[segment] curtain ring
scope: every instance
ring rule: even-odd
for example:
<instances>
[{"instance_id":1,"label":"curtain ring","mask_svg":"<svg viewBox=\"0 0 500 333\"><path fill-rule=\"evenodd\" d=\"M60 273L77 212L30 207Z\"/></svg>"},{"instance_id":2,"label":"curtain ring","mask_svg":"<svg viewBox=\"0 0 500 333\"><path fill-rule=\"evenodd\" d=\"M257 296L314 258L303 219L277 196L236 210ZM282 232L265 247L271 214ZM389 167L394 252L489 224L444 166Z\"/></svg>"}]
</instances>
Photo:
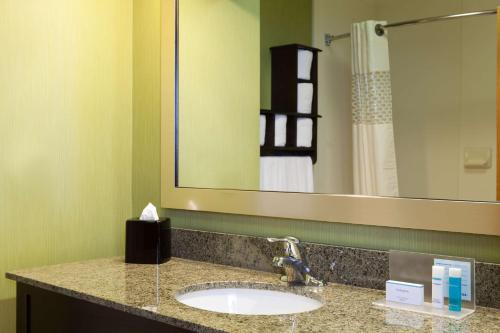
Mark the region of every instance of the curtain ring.
<instances>
[{"instance_id":1,"label":"curtain ring","mask_svg":"<svg viewBox=\"0 0 500 333\"><path fill-rule=\"evenodd\" d=\"M381 24L377 24L375 27L375 31L378 36L384 36L385 32L384 26Z\"/></svg>"}]
</instances>

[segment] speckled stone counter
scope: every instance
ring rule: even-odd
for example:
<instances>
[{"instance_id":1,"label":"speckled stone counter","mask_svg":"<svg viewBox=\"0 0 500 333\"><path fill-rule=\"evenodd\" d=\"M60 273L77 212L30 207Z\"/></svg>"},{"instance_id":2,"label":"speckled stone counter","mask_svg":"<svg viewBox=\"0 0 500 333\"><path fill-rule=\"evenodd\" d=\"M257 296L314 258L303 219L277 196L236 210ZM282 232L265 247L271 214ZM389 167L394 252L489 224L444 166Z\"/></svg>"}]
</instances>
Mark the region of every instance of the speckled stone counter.
<instances>
[{"instance_id":1,"label":"speckled stone counter","mask_svg":"<svg viewBox=\"0 0 500 333\"><path fill-rule=\"evenodd\" d=\"M318 292L325 304L322 308L312 312L293 315L273 316L246 316L215 313L188 307L176 301L175 294L188 286L212 282L234 281L239 282L274 284L283 289L277 274L174 258L168 263L158 266L124 264L123 258L111 258L31 269L7 273L7 278L22 283L95 303L197 332L408 332L500 332L500 310L479 307L475 314L462 321L456 321L391 310L378 309L370 305L373 301L384 297L384 293L380 291L336 284L329 284Z\"/></svg>"}]
</instances>

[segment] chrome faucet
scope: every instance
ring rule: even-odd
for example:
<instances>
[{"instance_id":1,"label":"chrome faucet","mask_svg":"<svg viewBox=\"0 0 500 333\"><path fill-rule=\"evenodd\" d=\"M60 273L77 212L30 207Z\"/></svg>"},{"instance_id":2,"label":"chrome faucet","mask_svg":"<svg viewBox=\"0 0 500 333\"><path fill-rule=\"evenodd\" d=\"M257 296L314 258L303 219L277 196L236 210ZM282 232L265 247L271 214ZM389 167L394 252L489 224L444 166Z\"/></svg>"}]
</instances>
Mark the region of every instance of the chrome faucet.
<instances>
[{"instance_id":1,"label":"chrome faucet","mask_svg":"<svg viewBox=\"0 0 500 333\"><path fill-rule=\"evenodd\" d=\"M272 243L278 242L282 242L284 247L285 255L284 257L273 257L273 266L283 268L286 274L280 279L283 281L294 284L303 284L309 286L323 286L324 282L318 280L311 276L310 269L303 259L298 246L299 240L294 237L288 236L282 239L274 238L267 238L268 241Z\"/></svg>"}]
</instances>

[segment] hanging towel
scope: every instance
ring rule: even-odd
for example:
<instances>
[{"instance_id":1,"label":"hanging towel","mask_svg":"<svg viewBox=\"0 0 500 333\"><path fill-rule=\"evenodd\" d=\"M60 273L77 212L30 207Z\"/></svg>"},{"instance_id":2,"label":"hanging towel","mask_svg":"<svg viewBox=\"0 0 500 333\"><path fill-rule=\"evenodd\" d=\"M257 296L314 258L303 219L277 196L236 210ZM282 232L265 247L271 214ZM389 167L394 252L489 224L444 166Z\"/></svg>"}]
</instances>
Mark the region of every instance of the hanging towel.
<instances>
[{"instance_id":1,"label":"hanging towel","mask_svg":"<svg viewBox=\"0 0 500 333\"><path fill-rule=\"evenodd\" d=\"M392 114L392 101L389 53L387 34L379 37L375 32L376 23L385 24L385 22L367 21L353 24L351 36L352 50L352 104L353 126L353 159L354 193L362 195L399 196Z\"/></svg>"},{"instance_id":2,"label":"hanging towel","mask_svg":"<svg viewBox=\"0 0 500 333\"><path fill-rule=\"evenodd\" d=\"M287 124L287 116L281 115L276 115L275 118L275 132L274 145L277 147L284 147L286 144L286 140L287 130L286 132Z\"/></svg>"},{"instance_id":3,"label":"hanging towel","mask_svg":"<svg viewBox=\"0 0 500 333\"><path fill-rule=\"evenodd\" d=\"M310 80L311 74L311 70L313 59L313 53L312 51L304 50L298 50L298 68L297 70L299 79Z\"/></svg>"},{"instance_id":4,"label":"hanging towel","mask_svg":"<svg viewBox=\"0 0 500 333\"><path fill-rule=\"evenodd\" d=\"M313 120L308 118L299 118L297 121L297 144L296 142L297 147L311 147L312 145L313 129Z\"/></svg>"},{"instance_id":5,"label":"hanging towel","mask_svg":"<svg viewBox=\"0 0 500 333\"><path fill-rule=\"evenodd\" d=\"M265 144L266 128L266 116L264 115L260 115L260 146L262 146Z\"/></svg>"},{"instance_id":6,"label":"hanging towel","mask_svg":"<svg viewBox=\"0 0 500 333\"><path fill-rule=\"evenodd\" d=\"M307 114L311 113L312 107L314 88L312 83L300 83L298 84L297 99L298 99L297 104L297 112Z\"/></svg>"},{"instance_id":7,"label":"hanging towel","mask_svg":"<svg viewBox=\"0 0 500 333\"><path fill-rule=\"evenodd\" d=\"M306 192L310 193L314 191L313 172L313 165L311 157L260 157L260 190L265 191L301 192Z\"/></svg>"}]
</instances>

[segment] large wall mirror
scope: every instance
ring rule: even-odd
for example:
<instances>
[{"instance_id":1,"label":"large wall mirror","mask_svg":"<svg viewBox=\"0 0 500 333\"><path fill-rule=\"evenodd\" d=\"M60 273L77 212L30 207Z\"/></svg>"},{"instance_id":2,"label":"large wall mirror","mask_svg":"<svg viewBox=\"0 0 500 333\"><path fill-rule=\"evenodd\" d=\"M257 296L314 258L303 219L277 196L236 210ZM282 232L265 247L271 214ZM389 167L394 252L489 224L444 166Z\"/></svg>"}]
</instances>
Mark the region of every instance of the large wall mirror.
<instances>
[{"instance_id":1,"label":"large wall mirror","mask_svg":"<svg viewBox=\"0 0 500 333\"><path fill-rule=\"evenodd\" d=\"M175 72L165 65L162 76L163 128L163 201L165 207L273 216L454 231L500 234L500 207L495 203L500 192L497 183L497 8L500 0L427 0L421 1L369 0L164 0L162 61L175 63ZM457 229L448 221L436 221L453 211ZM479 232L470 225L472 216L481 218ZM374 209L381 215L372 222L367 220L376 215Z\"/></svg>"},{"instance_id":2,"label":"large wall mirror","mask_svg":"<svg viewBox=\"0 0 500 333\"><path fill-rule=\"evenodd\" d=\"M479 1L319 0L235 0L231 1L179 0L178 186L183 187L371 195L419 198L496 201L496 178L496 15L489 14L388 28L378 35L376 25L455 14L495 9L500 0ZM288 50L280 46L299 44Z\"/></svg>"}]
</instances>

